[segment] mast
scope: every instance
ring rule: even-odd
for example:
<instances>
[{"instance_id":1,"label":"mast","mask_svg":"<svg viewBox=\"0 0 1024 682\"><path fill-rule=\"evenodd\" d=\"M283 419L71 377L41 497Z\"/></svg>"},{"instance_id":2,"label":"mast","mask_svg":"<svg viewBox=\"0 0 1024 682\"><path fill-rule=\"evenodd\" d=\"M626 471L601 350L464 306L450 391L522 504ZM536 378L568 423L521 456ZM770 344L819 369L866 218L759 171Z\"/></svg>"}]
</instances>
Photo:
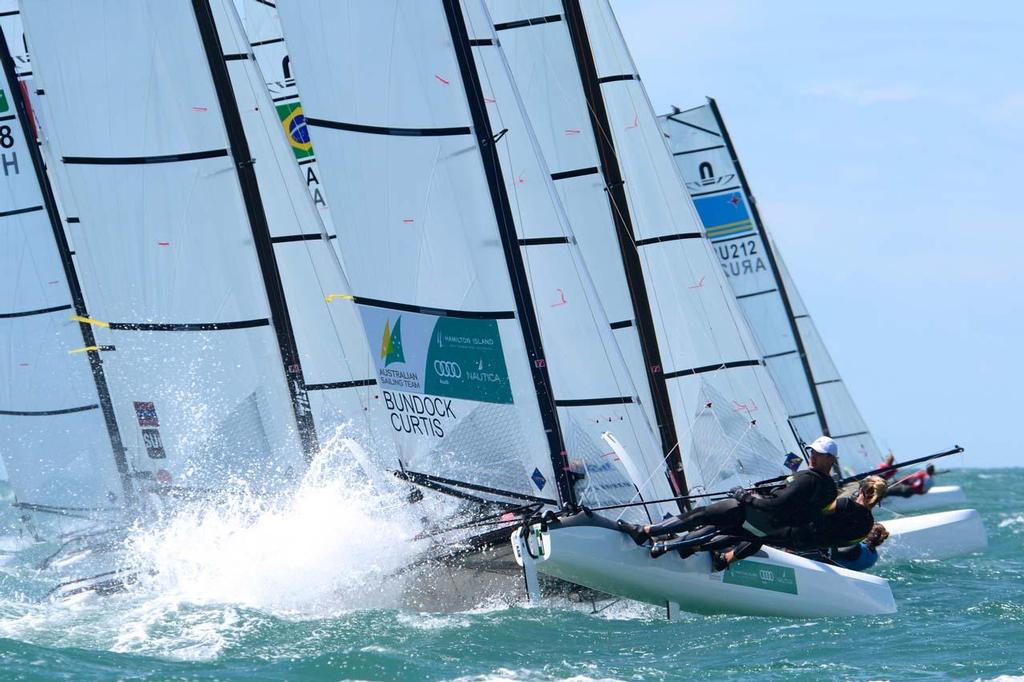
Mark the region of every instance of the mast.
<instances>
[{"instance_id":1,"label":"mast","mask_svg":"<svg viewBox=\"0 0 1024 682\"><path fill-rule=\"evenodd\" d=\"M525 267L519 247L514 220L494 142L495 135L489 121L483 94L463 15L458 0L442 0L448 25L459 67L488 184L492 204L515 301L517 316L529 359L540 412L547 438L552 465L560 498L563 504L575 509L575 495L569 475L568 459L563 435L560 427L539 328Z\"/></svg>"},{"instance_id":2,"label":"mast","mask_svg":"<svg viewBox=\"0 0 1024 682\"><path fill-rule=\"evenodd\" d=\"M642 267L635 245L635 236L606 108L600 90L600 84L579 0L563 0L563 7L593 128L619 247L631 300L663 451L673 486L678 494L685 495L688 491L679 448L679 442L667 387L662 370L663 366ZM680 500L680 507L684 512L689 506L688 502Z\"/></svg>"},{"instance_id":3,"label":"mast","mask_svg":"<svg viewBox=\"0 0 1024 682\"><path fill-rule=\"evenodd\" d=\"M764 228L757 205L753 198L747 179L715 100L709 97L708 103L721 132L730 158L735 168L744 194L748 197L756 230L762 241L780 297L784 306L787 318L810 389L821 430L824 435L831 435L818 389L793 310L791 302L781 277L776 256Z\"/></svg>"},{"instance_id":4,"label":"mast","mask_svg":"<svg viewBox=\"0 0 1024 682\"><path fill-rule=\"evenodd\" d=\"M76 272L71 250L64 231L53 191L48 179L22 90L19 86L14 63L2 27L0 27L0 60L10 91L36 177L68 286L76 317L89 318L81 285ZM95 336L91 325L85 322L78 322L81 332L111 446L114 460L121 482L125 502L129 509L133 508L137 501L126 452L121 436Z\"/></svg>"},{"instance_id":5,"label":"mast","mask_svg":"<svg viewBox=\"0 0 1024 682\"><path fill-rule=\"evenodd\" d=\"M256 249L263 281L266 292L303 451L307 461L311 461L318 449L318 441L307 394L297 347L278 266L273 250L270 232L254 168L255 161L251 156L214 19L208 0L192 0L193 8L217 97Z\"/></svg>"}]
</instances>

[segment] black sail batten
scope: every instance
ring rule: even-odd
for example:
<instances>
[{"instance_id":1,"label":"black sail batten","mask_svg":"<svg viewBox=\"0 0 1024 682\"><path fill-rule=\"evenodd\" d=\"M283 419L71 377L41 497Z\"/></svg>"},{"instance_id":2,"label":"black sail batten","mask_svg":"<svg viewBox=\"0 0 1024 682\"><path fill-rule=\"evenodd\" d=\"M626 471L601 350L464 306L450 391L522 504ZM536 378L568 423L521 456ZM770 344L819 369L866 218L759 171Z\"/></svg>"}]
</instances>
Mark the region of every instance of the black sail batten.
<instances>
[{"instance_id":1,"label":"black sail batten","mask_svg":"<svg viewBox=\"0 0 1024 682\"><path fill-rule=\"evenodd\" d=\"M635 319L635 324L644 361L663 452L677 493L685 495L688 491L668 389L662 370L662 361L648 293L639 256L634 247L636 242L622 175L612 137L612 132L601 89L602 79L599 78L579 0L563 0L563 9L578 67L580 80L586 99L604 178ZM684 512L689 506L688 501L680 501L679 506Z\"/></svg>"},{"instance_id":2,"label":"black sail batten","mask_svg":"<svg viewBox=\"0 0 1024 682\"><path fill-rule=\"evenodd\" d=\"M53 192L29 117L29 111L18 83L14 61L10 53L3 30L0 27L0 61L11 91L10 95L21 123L21 131L26 143L60 258L76 315L85 318L89 316L81 286ZM111 447L115 465L121 481L123 495L127 507L132 510L136 505L136 495L127 458L127 452L122 439L100 354L96 349L86 351ZM80 322L79 326L86 348L96 348L97 344L92 326Z\"/></svg>"},{"instance_id":3,"label":"black sail batten","mask_svg":"<svg viewBox=\"0 0 1024 682\"><path fill-rule=\"evenodd\" d=\"M473 126L487 179L493 208L515 300L517 317L529 358L541 416L547 436L552 465L561 502L575 509L576 504L575 495L568 471L568 460L542 344L540 330L529 287L529 283L519 244L517 231L496 149L493 143L494 133L491 127L466 25L458 0L442 0L472 119Z\"/></svg>"},{"instance_id":4,"label":"black sail batten","mask_svg":"<svg viewBox=\"0 0 1024 682\"><path fill-rule=\"evenodd\" d=\"M786 315L810 390L822 433L828 435L830 431L819 392L799 329L790 299L785 287L773 248L766 232L743 169L715 100L708 97L708 102L726 147L751 210L754 226L763 244L780 297L783 303Z\"/></svg>"},{"instance_id":5,"label":"black sail batten","mask_svg":"<svg viewBox=\"0 0 1024 682\"><path fill-rule=\"evenodd\" d=\"M251 153L244 130L209 0L193 0L193 9L219 105L257 253L263 281L269 305L300 438L307 461L311 461L319 447L314 423L305 386L297 347L278 266Z\"/></svg>"}]
</instances>

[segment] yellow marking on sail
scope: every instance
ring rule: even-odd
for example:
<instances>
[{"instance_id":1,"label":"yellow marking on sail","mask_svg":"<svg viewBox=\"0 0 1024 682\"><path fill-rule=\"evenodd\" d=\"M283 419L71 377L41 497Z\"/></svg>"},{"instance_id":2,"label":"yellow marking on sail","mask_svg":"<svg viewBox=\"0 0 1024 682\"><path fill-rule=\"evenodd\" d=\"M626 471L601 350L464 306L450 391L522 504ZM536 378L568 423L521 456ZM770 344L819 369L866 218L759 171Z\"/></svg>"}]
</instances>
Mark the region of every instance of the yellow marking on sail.
<instances>
[{"instance_id":1,"label":"yellow marking on sail","mask_svg":"<svg viewBox=\"0 0 1024 682\"><path fill-rule=\"evenodd\" d=\"M92 351L98 351L100 350L98 346L85 346L87 347L78 348L68 351L69 354L73 354Z\"/></svg>"},{"instance_id":2,"label":"yellow marking on sail","mask_svg":"<svg viewBox=\"0 0 1024 682\"><path fill-rule=\"evenodd\" d=\"M74 315L69 318L73 321L97 326L107 328L111 325L107 322L101 321L94 319L76 315Z\"/></svg>"},{"instance_id":3,"label":"yellow marking on sail","mask_svg":"<svg viewBox=\"0 0 1024 682\"><path fill-rule=\"evenodd\" d=\"M336 299L347 300L353 300L356 298L352 295L340 294L329 294L325 297L325 301L329 303Z\"/></svg>"},{"instance_id":4,"label":"yellow marking on sail","mask_svg":"<svg viewBox=\"0 0 1024 682\"><path fill-rule=\"evenodd\" d=\"M390 321L386 319L386 322L382 337L380 356L383 362L393 351L393 346L391 336Z\"/></svg>"}]
</instances>

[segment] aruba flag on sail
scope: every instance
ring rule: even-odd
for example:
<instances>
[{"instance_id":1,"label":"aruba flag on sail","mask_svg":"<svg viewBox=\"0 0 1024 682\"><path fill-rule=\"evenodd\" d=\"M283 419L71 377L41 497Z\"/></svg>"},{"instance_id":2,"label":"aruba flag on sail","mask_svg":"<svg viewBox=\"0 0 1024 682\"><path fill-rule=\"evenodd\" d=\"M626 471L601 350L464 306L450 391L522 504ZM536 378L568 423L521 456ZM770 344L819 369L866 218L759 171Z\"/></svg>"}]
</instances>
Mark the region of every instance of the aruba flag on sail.
<instances>
[{"instance_id":1,"label":"aruba flag on sail","mask_svg":"<svg viewBox=\"0 0 1024 682\"><path fill-rule=\"evenodd\" d=\"M741 194L735 191L716 195L696 198L694 203L706 231L707 237L711 240L730 238L753 232L754 228Z\"/></svg>"},{"instance_id":2,"label":"aruba flag on sail","mask_svg":"<svg viewBox=\"0 0 1024 682\"><path fill-rule=\"evenodd\" d=\"M301 160L314 154L302 108L300 103L288 103L275 106L296 158Z\"/></svg>"}]
</instances>

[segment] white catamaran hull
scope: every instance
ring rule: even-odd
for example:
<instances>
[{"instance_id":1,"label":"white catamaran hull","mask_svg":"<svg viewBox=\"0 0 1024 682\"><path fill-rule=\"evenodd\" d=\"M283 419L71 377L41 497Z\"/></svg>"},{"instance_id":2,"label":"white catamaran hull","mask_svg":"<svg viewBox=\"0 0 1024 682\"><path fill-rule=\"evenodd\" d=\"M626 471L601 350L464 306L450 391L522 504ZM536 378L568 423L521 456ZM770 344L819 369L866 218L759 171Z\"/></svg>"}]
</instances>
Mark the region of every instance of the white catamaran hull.
<instances>
[{"instance_id":1,"label":"white catamaran hull","mask_svg":"<svg viewBox=\"0 0 1024 682\"><path fill-rule=\"evenodd\" d=\"M681 610L707 614L720 613L801 618L895 613L896 607L888 582L881 578L816 562L767 547L753 557L735 564L724 572L712 573L708 553L698 553L684 561L676 552L653 560L646 548L637 546L628 536L612 528L606 519L594 516L582 521L577 517L549 524L545 531L533 526L529 546L539 555L534 564L539 572L603 592L656 605L678 604ZM517 550L516 559L522 566L522 558Z\"/></svg>"},{"instance_id":2,"label":"white catamaran hull","mask_svg":"<svg viewBox=\"0 0 1024 682\"><path fill-rule=\"evenodd\" d=\"M907 513L925 511L966 504L967 500L961 486L949 485L951 486L934 486L924 495L915 495L906 498L895 496L886 497L881 503L880 509L897 513Z\"/></svg>"},{"instance_id":3,"label":"white catamaran hull","mask_svg":"<svg viewBox=\"0 0 1024 682\"><path fill-rule=\"evenodd\" d=\"M902 561L916 559L944 559L984 550L987 546L987 535L980 515L975 509L964 509L896 519L882 522L890 534L889 538L879 549L880 556L887 560Z\"/></svg>"}]
</instances>

